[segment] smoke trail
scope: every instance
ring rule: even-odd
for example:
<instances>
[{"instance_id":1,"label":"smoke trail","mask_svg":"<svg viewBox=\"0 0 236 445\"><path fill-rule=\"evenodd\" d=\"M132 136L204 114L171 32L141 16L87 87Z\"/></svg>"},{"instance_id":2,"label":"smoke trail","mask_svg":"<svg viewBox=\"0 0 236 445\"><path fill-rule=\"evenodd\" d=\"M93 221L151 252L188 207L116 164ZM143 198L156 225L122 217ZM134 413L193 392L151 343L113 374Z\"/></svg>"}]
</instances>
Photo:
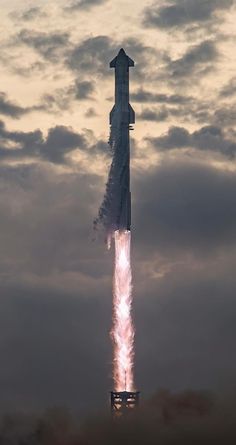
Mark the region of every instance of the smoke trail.
<instances>
[{"instance_id":1,"label":"smoke trail","mask_svg":"<svg viewBox=\"0 0 236 445\"><path fill-rule=\"evenodd\" d=\"M122 124L120 121L120 114L118 108L114 114L110 131L109 143L110 152L112 159L107 181L106 188L102 203L99 209L97 217L94 222L94 228L96 229L99 224L102 224L105 229L108 238L114 234L117 229L117 225L120 218L120 213L122 205L122 198L121 185L123 172L127 165L128 158L128 154L127 150L122 149L122 142L121 138L122 130Z\"/></svg>"},{"instance_id":2,"label":"smoke trail","mask_svg":"<svg viewBox=\"0 0 236 445\"><path fill-rule=\"evenodd\" d=\"M113 374L116 391L134 391L133 366L133 361L134 353L133 349L134 339L134 329L131 316L132 294L132 278L130 262L130 247L131 233L128 231L115 231L115 264L113 290L113 328L111 333L114 343L114 363Z\"/></svg>"}]
</instances>

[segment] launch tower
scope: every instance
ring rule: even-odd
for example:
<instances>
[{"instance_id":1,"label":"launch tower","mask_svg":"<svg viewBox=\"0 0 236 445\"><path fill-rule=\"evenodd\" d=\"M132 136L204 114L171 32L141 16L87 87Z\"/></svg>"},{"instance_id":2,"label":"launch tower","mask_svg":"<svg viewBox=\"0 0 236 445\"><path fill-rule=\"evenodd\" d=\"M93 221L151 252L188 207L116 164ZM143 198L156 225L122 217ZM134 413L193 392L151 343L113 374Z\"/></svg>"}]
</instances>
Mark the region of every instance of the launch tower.
<instances>
[{"instance_id":1,"label":"launch tower","mask_svg":"<svg viewBox=\"0 0 236 445\"><path fill-rule=\"evenodd\" d=\"M112 391L111 394L111 411L113 416L117 417L125 415L131 410L137 407L139 403L139 392L132 392L124 391L118 392Z\"/></svg>"}]
</instances>

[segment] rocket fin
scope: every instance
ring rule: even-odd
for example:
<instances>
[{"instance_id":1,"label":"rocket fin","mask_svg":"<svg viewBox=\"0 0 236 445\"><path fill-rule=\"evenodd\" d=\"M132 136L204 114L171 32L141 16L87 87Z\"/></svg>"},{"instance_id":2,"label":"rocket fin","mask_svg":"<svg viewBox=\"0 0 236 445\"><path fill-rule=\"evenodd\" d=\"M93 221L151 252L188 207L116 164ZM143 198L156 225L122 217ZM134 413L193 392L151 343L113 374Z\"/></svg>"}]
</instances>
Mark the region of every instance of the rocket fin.
<instances>
[{"instance_id":1,"label":"rocket fin","mask_svg":"<svg viewBox=\"0 0 236 445\"><path fill-rule=\"evenodd\" d=\"M117 59L117 55L110 63L110 67L113 68L115 68Z\"/></svg>"}]
</instances>

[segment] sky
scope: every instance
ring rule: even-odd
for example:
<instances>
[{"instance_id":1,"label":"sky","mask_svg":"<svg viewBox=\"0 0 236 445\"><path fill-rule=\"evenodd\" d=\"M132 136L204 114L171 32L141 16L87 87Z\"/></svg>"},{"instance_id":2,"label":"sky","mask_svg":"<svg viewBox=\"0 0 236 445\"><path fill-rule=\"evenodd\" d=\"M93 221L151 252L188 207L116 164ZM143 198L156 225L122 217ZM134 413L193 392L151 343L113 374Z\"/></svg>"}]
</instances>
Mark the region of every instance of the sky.
<instances>
[{"instance_id":1,"label":"sky","mask_svg":"<svg viewBox=\"0 0 236 445\"><path fill-rule=\"evenodd\" d=\"M109 335L111 326L113 253L106 250L103 233L93 233L92 226L102 200L110 161L108 145L109 131L109 114L114 102L114 73L108 65L122 46L135 63L130 75L130 101L137 115L131 142L132 187L132 247L134 315L136 331L136 356L135 365L136 385L145 399L162 387L176 392L187 388L229 392L235 388L236 284L235 270L236 262L236 93L235 32L236 10L234 0L159 0L155 2L127 0L40 0L36 2L23 0L1 0L0 99L0 276L1 286L0 309L0 411L39 411L51 406L66 406L83 416L94 411L107 409L109 392L112 388L112 350Z\"/></svg>"}]
</instances>

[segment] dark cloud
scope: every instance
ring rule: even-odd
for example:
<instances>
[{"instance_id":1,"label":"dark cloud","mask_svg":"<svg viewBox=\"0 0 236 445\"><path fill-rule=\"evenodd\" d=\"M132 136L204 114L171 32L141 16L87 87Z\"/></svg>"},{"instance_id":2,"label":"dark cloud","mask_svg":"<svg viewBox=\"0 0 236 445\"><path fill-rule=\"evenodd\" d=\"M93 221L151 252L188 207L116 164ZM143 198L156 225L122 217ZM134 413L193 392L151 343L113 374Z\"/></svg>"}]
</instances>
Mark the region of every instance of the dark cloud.
<instances>
[{"instance_id":1,"label":"dark cloud","mask_svg":"<svg viewBox=\"0 0 236 445\"><path fill-rule=\"evenodd\" d=\"M189 87L192 91L193 81L195 86L197 86L201 80L216 69L220 56L216 40L208 39L196 44L190 44L180 57L174 58L167 53L163 53L160 57L161 62L158 69L151 72L149 68L148 78L153 81L158 81L165 89L167 81L170 88L172 87L177 91L186 91ZM185 103L193 101L192 93L189 95L178 94L170 95L164 95L171 104L172 97L177 102L185 96ZM147 100L153 101L158 96L157 93L148 94L147 90L144 95L141 88L140 100L149 101ZM165 97L160 97L161 101L165 99ZM137 98L139 100L139 93Z\"/></svg>"},{"instance_id":2,"label":"dark cloud","mask_svg":"<svg viewBox=\"0 0 236 445\"><path fill-rule=\"evenodd\" d=\"M77 412L84 413L102 407L107 410L108 393L111 387L111 350L109 336L112 308L111 276L112 256L106 253L102 242L91 243L89 234L102 185L98 177L81 171L59 174L52 167L28 166L0 168L0 209L1 213L0 230L0 272L4 282L0 304L0 351L2 359L0 374L2 385L0 409L36 410L52 404L67 405ZM220 379L224 380L235 374L234 346L235 328L234 320L236 287L233 258L221 248L235 242L235 198L235 174L218 171L201 166L173 163L160 165L148 173L136 173L133 184L134 206L133 210L134 244L133 262L135 291L134 311L137 331L136 346L137 384L145 397L157 387L165 386L177 391L185 387L215 387ZM170 271L157 279L149 273L149 268L158 275L161 271L160 264L155 262L155 255L164 257ZM190 257L184 260L184 251L200 254L199 264ZM217 264L217 250L221 259ZM5 345L10 343L10 351Z\"/></svg>"},{"instance_id":3,"label":"dark cloud","mask_svg":"<svg viewBox=\"0 0 236 445\"><path fill-rule=\"evenodd\" d=\"M81 1L76 1L70 5L71 6L65 8L66 10L71 12L83 10L89 10L94 7L96 6L105 4L108 1L106 0L79 0Z\"/></svg>"},{"instance_id":4,"label":"dark cloud","mask_svg":"<svg viewBox=\"0 0 236 445\"><path fill-rule=\"evenodd\" d=\"M35 6L36 7L31 7L27 9L24 11L18 12L20 11L15 11L9 14L11 18L12 17L14 19L20 20L28 22L32 21L38 18L46 17L46 13L39 7Z\"/></svg>"},{"instance_id":5,"label":"dark cloud","mask_svg":"<svg viewBox=\"0 0 236 445\"><path fill-rule=\"evenodd\" d=\"M140 90L131 97L132 101L145 104L156 104L160 103L165 104L160 107L156 106L146 107L136 115L141 119L155 121L167 120L173 118L180 123L185 122L203 124L206 126L217 127L225 131L228 135L234 126L236 121L236 108L233 102L221 102L221 100L208 100L208 98L203 98L188 96L153 94L146 91Z\"/></svg>"},{"instance_id":6,"label":"dark cloud","mask_svg":"<svg viewBox=\"0 0 236 445\"><path fill-rule=\"evenodd\" d=\"M189 96L185 96L176 94L170 95L162 93L153 93L147 90L140 88L135 92L130 95L131 99L131 101L135 102L146 103L153 103L151 102L158 103L162 103L178 105L186 104L192 101L194 99L193 98Z\"/></svg>"},{"instance_id":7,"label":"dark cloud","mask_svg":"<svg viewBox=\"0 0 236 445\"><path fill-rule=\"evenodd\" d=\"M103 190L103 181L98 176L89 174L80 167L76 171L60 173L51 164L40 165L0 166L0 244L0 274L3 280L0 304L0 350L2 365L0 369L1 393L0 411L15 409L28 411L41 409L49 405L66 405L81 415L90 411L108 409L108 397L111 386L111 348L109 336L112 310L112 253L108 254L102 241L91 243L90 231ZM175 160L169 164L161 163L149 171L133 171L133 237L134 311L136 330L136 363L137 385L144 399L158 387L167 387L175 391L186 387L201 388L214 388L221 382L234 383L236 365L235 360L235 255L232 251L236 240L235 174ZM28 134L27 144L31 147L31 140L43 144L41 132ZM26 134L16 133L11 137L18 141L25 140ZM102 152L105 147L101 142L98 148ZM63 139L57 131L58 139Z\"/></svg>"},{"instance_id":8,"label":"dark cloud","mask_svg":"<svg viewBox=\"0 0 236 445\"><path fill-rule=\"evenodd\" d=\"M49 93L44 94L41 98L41 106L43 111L57 115L59 113L65 110L69 110L72 106L75 101L81 100L93 100L94 98L93 94L95 91L95 81L80 81L76 80L71 84L62 88L58 88L53 91Z\"/></svg>"},{"instance_id":9,"label":"dark cloud","mask_svg":"<svg viewBox=\"0 0 236 445\"><path fill-rule=\"evenodd\" d=\"M8 99L6 93L2 92L0 92L0 114L14 118L18 118L27 113L31 109L22 107L13 102Z\"/></svg>"},{"instance_id":10,"label":"dark cloud","mask_svg":"<svg viewBox=\"0 0 236 445\"><path fill-rule=\"evenodd\" d=\"M209 26L209 23L217 19L216 13L221 12L223 10L227 10L234 4L234 0L197 0L199 1L191 0L170 0L162 6L157 6L155 3L144 10L143 22L145 26L156 27L163 29L183 27L190 24L198 24L202 26Z\"/></svg>"},{"instance_id":11,"label":"dark cloud","mask_svg":"<svg viewBox=\"0 0 236 445\"><path fill-rule=\"evenodd\" d=\"M97 152L98 154L105 155L105 156L109 155L110 151L110 148L107 141L106 143L104 140L100 140L98 139L94 145L92 147L93 152Z\"/></svg>"},{"instance_id":12,"label":"dark cloud","mask_svg":"<svg viewBox=\"0 0 236 445\"><path fill-rule=\"evenodd\" d=\"M52 405L67 405L77 412L84 413L106 403L108 392L110 386L108 358L110 354L110 342L109 337L111 305L110 290L106 274L112 272L104 244L91 242L92 222L99 196L99 178L83 172L57 174L52 167L32 165L15 167L0 166L0 188L2 192L0 199L0 207L4 214L1 218L0 227L1 249L0 273L5 283L5 298L1 299L2 335L0 345L0 351L5 364L2 368L1 380L5 389L0 404L0 410L36 410ZM5 348L6 344L11 344L10 350ZM92 389L93 395L91 400L89 393ZM94 405L92 400L94 396L97 401ZM93 375L96 367L96 379ZM97 286L101 282L100 291Z\"/></svg>"},{"instance_id":13,"label":"dark cloud","mask_svg":"<svg viewBox=\"0 0 236 445\"><path fill-rule=\"evenodd\" d=\"M165 69L167 74L173 79L185 78L185 80L194 75L198 77L204 75L214 68L213 62L217 60L218 56L218 51L216 45L213 41L206 40L198 44L190 47L179 59L171 60L167 65Z\"/></svg>"},{"instance_id":14,"label":"dark cloud","mask_svg":"<svg viewBox=\"0 0 236 445\"><path fill-rule=\"evenodd\" d=\"M173 127L169 128L168 133L163 136L155 138L147 138L158 150L169 150L179 148L192 147L200 150L216 152L220 153L225 156L229 158L234 158L236 151L236 145L235 141L227 138L224 133L219 127L211 126L206 126L198 130L191 133L183 127Z\"/></svg>"},{"instance_id":15,"label":"dark cloud","mask_svg":"<svg viewBox=\"0 0 236 445\"><path fill-rule=\"evenodd\" d=\"M75 84L74 88L75 98L79 100L89 99L92 97L92 93L94 93L95 89L94 82L90 81L76 81Z\"/></svg>"},{"instance_id":16,"label":"dark cloud","mask_svg":"<svg viewBox=\"0 0 236 445\"><path fill-rule=\"evenodd\" d=\"M95 409L105 406L108 391L106 391L108 370L106 359L103 364L98 358L100 353L104 358L109 356L109 333L110 323L109 312L111 305L107 301L96 299L90 294L90 298L85 298L82 292L78 293L78 298L72 297L69 292L62 293L53 291L46 292L42 289L38 292L32 289L21 288L6 291L10 299L1 301L2 312L1 317L3 323L1 330L3 335L0 349L5 361L1 376L4 387L0 407L1 412L8 411L18 411L35 412L51 406L67 406L76 413L84 416ZM11 355L4 351L3 340L11 343ZM94 404L90 396L92 390L95 397ZM87 323L91 324L92 329L89 335ZM81 341L85 334L87 338L85 341ZM94 378L94 369L96 369L96 378ZM100 332L99 336L94 332ZM18 372L14 372L17 366Z\"/></svg>"},{"instance_id":17,"label":"dark cloud","mask_svg":"<svg viewBox=\"0 0 236 445\"><path fill-rule=\"evenodd\" d=\"M62 57L64 53L65 49L69 44L69 34L64 32L54 32L50 33L42 32L38 32L33 30L23 29L15 36L14 41L17 44L24 44L32 48L38 52L42 57L48 60L55 62L61 62L60 57Z\"/></svg>"},{"instance_id":18,"label":"dark cloud","mask_svg":"<svg viewBox=\"0 0 236 445\"><path fill-rule=\"evenodd\" d=\"M213 113L209 113L209 118L213 124L221 128L233 127L235 126L236 118L236 107L233 103L233 105L222 105L220 108L216 103L216 108Z\"/></svg>"},{"instance_id":19,"label":"dark cloud","mask_svg":"<svg viewBox=\"0 0 236 445\"><path fill-rule=\"evenodd\" d=\"M30 78L30 77L35 75L36 76L43 74L46 70L47 66L47 62L39 60L33 63L25 63L19 64L17 63L9 64L9 68L11 72L12 73L18 77L22 77L26 79Z\"/></svg>"},{"instance_id":20,"label":"dark cloud","mask_svg":"<svg viewBox=\"0 0 236 445\"><path fill-rule=\"evenodd\" d=\"M222 88L220 92L220 97L223 98L230 98L236 94L236 77L233 77L229 82L229 83Z\"/></svg>"},{"instance_id":21,"label":"dark cloud","mask_svg":"<svg viewBox=\"0 0 236 445\"><path fill-rule=\"evenodd\" d=\"M31 132L21 132L7 131L3 123L1 123L0 134L0 140L3 144L0 148L0 159L5 160L18 160L27 158L47 160L54 163L62 163L66 162L65 155L77 148L81 148L84 149L87 145L85 137L82 135L73 131L70 127L58 126L49 129L47 137L44 139L42 132L38 130ZM12 142L16 144L15 146L7 146Z\"/></svg>"},{"instance_id":22,"label":"dark cloud","mask_svg":"<svg viewBox=\"0 0 236 445\"><path fill-rule=\"evenodd\" d=\"M225 172L193 162L176 160L164 163L152 170L149 176L138 180L134 187L134 195L136 199L142 198L139 202L135 202L133 213L136 227L145 244L153 245L153 249L160 252L164 248L173 250L177 247L179 251L188 250L198 252L213 249L219 250L223 245L233 245L236 241L236 199L234 191L236 184L236 173ZM175 134L176 144L184 146L187 135L183 130Z\"/></svg>"},{"instance_id":23,"label":"dark cloud","mask_svg":"<svg viewBox=\"0 0 236 445\"><path fill-rule=\"evenodd\" d=\"M96 90L94 81L81 81L75 80L74 82L63 88L58 88L42 95L39 101L39 104L34 106L23 109L22 114L28 112L39 111L51 114L59 115L63 111L71 109L76 101L90 100L94 100L94 97Z\"/></svg>"},{"instance_id":24,"label":"dark cloud","mask_svg":"<svg viewBox=\"0 0 236 445\"><path fill-rule=\"evenodd\" d=\"M185 128L179 127L171 127L166 135L155 138L152 138L148 139L156 148L162 150L186 147L191 145L190 142L191 138L189 132Z\"/></svg>"},{"instance_id":25,"label":"dark cloud","mask_svg":"<svg viewBox=\"0 0 236 445\"><path fill-rule=\"evenodd\" d=\"M209 114L209 108L206 109L206 105L198 103L193 101L194 102L187 105L182 105L174 107L166 106L165 105L161 107L144 108L140 113L136 113L139 119L150 121L166 121L170 118L181 121L193 123L191 122L195 121L199 123L210 121L214 118ZM225 115L225 122L227 118ZM233 118L231 115L231 122ZM215 116L215 123L217 122ZM223 118L220 120L223 121Z\"/></svg>"},{"instance_id":26,"label":"dark cloud","mask_svg":"<svg viewBox=\"0 0 236 445\"><path fill-rule=\"evenodd\" d=\"M124 47L128 55L135 59L135 70L132 74L134 79L144 79L151 61L156 59L158 51L150 46L146 46L137 38L126 38L119 42L105 35L99 35L95 37L90 37L76 44L70 41L70 34L65 32L40 32L27 29L23 29L12 38L8 46L19 45L26 45L33 49L48 61L55 63L60 63L64 64L66 68L79 73L81 77L79 81L82 82L86 80L91 82L91 76L98 75L111 75L112 71L109 68L109 64L118 52L121 47ZM162 57L160 51L158 56ZM82 78L86 74L86 79Z\"/></svg>"},{"instance_id":27,"label":"dark cloud","mask_svg":"<svg viewBox=\"0 0 236 445\"><path fill-rule=\"evenodd\" d=\"M180 120L178 121L204 123L208 122L215 125L223 126L223 120L225 126L228 117L228 125L232 124L234 113L232 113L232 107L228 112L223 108L215 109L216 105L207 101L206 99L201 99L197 97L187 95L156 93L152 93L151 91L140 88L131 95L131 102L136 102L142 104L164 104L160 107L144 108L139 114L137 111L137 116L141 119L153 121L164 121L169 119L167 118L173 118ZM183 82L187 82L185 78ZM222 117L220 121L220 116Z\"/></svg>"},{"instance_id":28,"label":"dark cloud","mask_svg":"<svg viewBox=\"0 0 236 445\"><path fill-rule=\"evenodd\" d=\"M135 60L135 72L132 73L132 76L137 79L144 78L145 71L149 60L150 63L150 57L156 57L156 51L152 48L144 45L139 39L131 38L124 39L123 41L118 42L108 37L109 36L99 35L101 36L91 37L86 39L74 47L67 57L67 66L74 71L79 71L80 73L84 73L100 75L111 75L112 71L108 69L110 61L115 57L122 46L128 55Z\"/></svg>"},{"instance_id":29,"label":"dark cloud","mask_svg":"<svg viewBox=\"0 0 236 445\"><path fill-rule=\"evenodd\" d=\"M45 104L42 103L34 106L26 107L21 106L14 102L8 99L8 97L6 93L2 92L0 92L0 114L6 116L16 119L17 119L26 114L36 111L45 111Z\"/></svg>"},{"instance_id":30,"label":"dark cloud","mask_svg":"<svg viewBox=\"0 0 236 445\"><path fill-rule=\"evenodd\" d=\"M93 108L88 108L85 114L85 117L90 118L94 117L98 115L95 109Z\"/></svg>"},{"instance_id":31,"label":"dark cloud","mask_svg":"<svg viewBox=\"0 0 236 445\"><path fill-rule=\"evenodd\" d=\"M45 112L57 115L63 111L63 110L67 110L70 109L71 105L75 98L75 90L74 83L73 85L68 87L55 89L54 91L49 92L42 95L41 99L41 103L43 108Z\"/></svg>"},{"instance_id":32,"label":"dark cloud","mask_svg":"<svg viewBox=\"0 0 236 445\"><path fill-rule=\"evenodd\" d=\"M102 260L107 261L103 244L96 246L96 250L102 251L100 267L95 255L93 262L93 253L95 247L91 241L91 231L96 202L99 197L99 178L83 171L73 172L57 173L51 164L32 164L31 165L1 166L1 190L6 189L1 198L0 204L4 210L4 216L1 220L1 245L5 253L1 260L1 273L12 276L12 285L15 279L14 274L22 274L22 279L30 275L36 279L42 278L42 286L51 284L52 288L56 289L60 279L60 274L68 274L66 280L71 281L67 292L74 294L76 280L80 280L80 290L83 295L86 290L86 276L94 278L101 272L102 279ZM4 228L8 220L9 237ZM19 261L14 262L14 257L19 255ZM53 276L54 272L58 275L54 280ZM9 268L5 269L5 264L9 264ZM62 285L61 291L65 292ZM80 240L77 245L76 239ZM44 278L46 281L43 285Z\"/></svg>"},{"instance_id":33,"label":"dark cloud","mask_svg":"<svg viewBox=\"0 0 236 445\"><path fill-rule=\"evenodd\" d=\"M138 113L138 118L143 120L150 121L166 121L169 115L168 110L166 107L163 107L159 110L147 108L141 111L141 113Z\"/></svg>"},{"instance_id":34,"label":"dark cloud","mask_svg":"<svg viewBox=\"0 0 236 445\"><path fill-rule=\"evenodd\" d=\"M75 132L71 129L67 127L63 126L56 126L56 127L49 129L47 137L40 151L43 157L47 158L49 161L58 163L63 162L65 154L70 152L77 148L85 148L86 144L85 138L80 134Z\"/></svg>"},{"instance_id":35,"label":"dark cloud","mask_svg":"<svg viewBox=\"0 0 236 445\"><path fill-rule=\"evenodd\" d=\"M235 117L234 108L233 106L219 106L219 100L217 103L208 101L207 98L201 98L184 94L176 94L154 93L148 90L141 88L131 94L131 102L136 102L142 104L164 104L160 107L145 108L138 114L141 119L149 120L153 121L166 120L170 117L180 121L181 122L187 122L208 123L212 125L223 127L233 125ZM175 73L166 69L163 75L165 77L171 76L171 79L175 82L182 81L181 78L175 77ZM188 80L187 76L183 80L185 88L187 86ZM196 70L193 67L189 70ZM193 80L190 74L189 79Z\"/></svg>"},{"instance_id":36,"label":"dark cloud","mask_svg":"<svg viewBox=\"0 0 236 445\"><path fill-rule=\"evenodd\" d=\"M67 62L69 67L74 70L85 71L98 72L110 72L108 69L108 65L110 61L116 52L116 48L113 41L109 37L105 36L99 36L95 37L92 37L85 40L76 46L72 51L68 58Z\"/></svg>"},{"instance_id":37,"label":"dark cloud","mask_svg":"<svg viewBox=\"0 0 236 445\"><path fill-rule=\"evenodd\" d=\"M151 108L144 108L140 113L136 113L139 119L150 121L166 121L172 118L177 119L182 122L182 121L191 123L195 121L199 123L206 122L208 121L217 124L224 121L225 126L230 124L234 118L234 115L231 115L222 110L216 113L215 112L215 116L210 115L209 111L209 107L196 101L196 104L194 101L188 105L172 107L163 106L160 108L155 107Z\"/></svg>"}]
</instances>

